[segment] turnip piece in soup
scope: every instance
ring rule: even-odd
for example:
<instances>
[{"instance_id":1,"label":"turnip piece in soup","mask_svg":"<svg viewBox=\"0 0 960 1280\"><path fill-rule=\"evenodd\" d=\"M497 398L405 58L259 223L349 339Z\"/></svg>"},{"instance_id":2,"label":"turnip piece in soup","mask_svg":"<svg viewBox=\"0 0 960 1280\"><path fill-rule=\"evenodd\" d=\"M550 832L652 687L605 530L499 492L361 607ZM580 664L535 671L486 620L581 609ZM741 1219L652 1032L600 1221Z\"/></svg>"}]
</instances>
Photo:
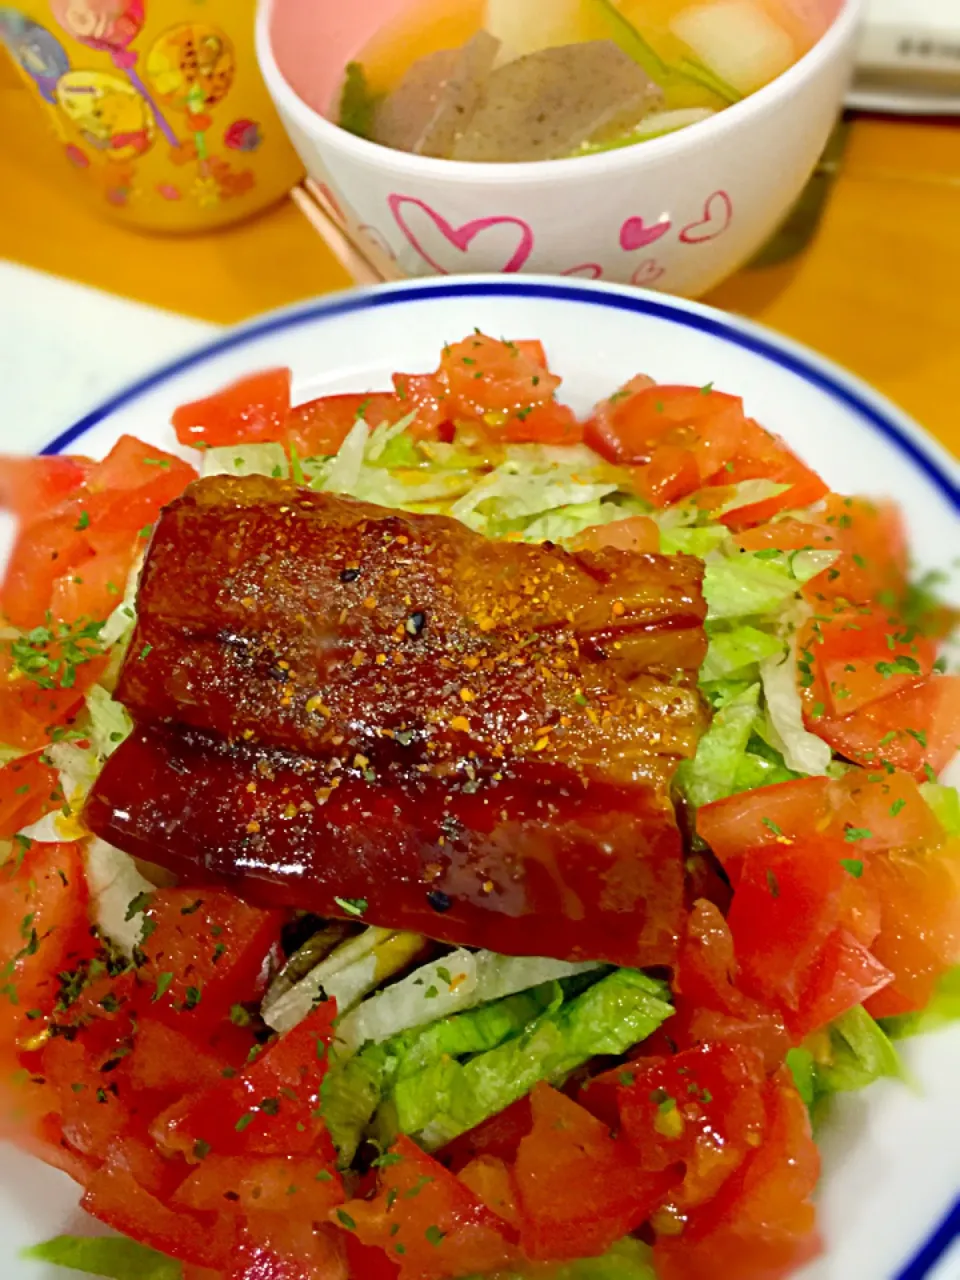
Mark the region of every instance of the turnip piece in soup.
<instances>
[{"instance_id":1,"label":"turnip piece in soup","mask_svg":"<svg viewBox=\"0 0 960 1280\"><path fill-rule=\"evenodd\" d=\"M479 31L462 48L435 52L417 61L409 70L401 83L379 106L373 118L372 140L392 148L438 158L450 158L456 140L474 115L500 47L499 41L484 31Z\"/></svg>"},{"instance_id":2,"label":"turnip piece in soup","mask_svg":"<svg viewBox=\"0 0 960 1280\"><path fill-rule=\"evenodd\" d=\"M765 8L754 0L714 0L684 8L670 22L670 32L685 42L706 67L742 93L753 92L783 73L796 60L797 50L788 32L770 17Z\"/></svg>"},{"instance_id":3,"label":"turnip piece in soup","mask_svg":"<svg viewBox=\"0 0 960 1280\"><path fill-rule=\"evenodd\" d=\"M632 128L663 100L660 88L614 42L603 40L542 50L498 67L490 76L480 105L453 151L453 159L484 162L524 162L567 157L586 143L608 140Z\"/></svg>"},{"instance_id":4,"label":"turnip piece in soup","mask_svg":"<svg viewBox=\"0 0 960 1280\"><path fill-rule=\"evenodd\" d=\"M575 43L585 38L582 0L537 0L485 0L484 28L501 42L506 53L511 57L519 57L548 48Z\"/></svg>"}]
</instances>

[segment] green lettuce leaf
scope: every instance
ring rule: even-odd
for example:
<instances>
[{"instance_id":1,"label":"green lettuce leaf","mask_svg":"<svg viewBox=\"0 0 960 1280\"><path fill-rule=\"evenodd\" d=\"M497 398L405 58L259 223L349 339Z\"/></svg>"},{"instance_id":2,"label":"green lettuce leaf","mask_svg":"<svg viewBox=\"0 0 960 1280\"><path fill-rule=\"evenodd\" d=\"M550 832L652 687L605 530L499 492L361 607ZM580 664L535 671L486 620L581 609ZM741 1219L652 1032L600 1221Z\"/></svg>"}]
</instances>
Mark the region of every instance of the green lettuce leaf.
<instances>
[{"instance_id":1,"label":"green lettuce leaf","mask_svg":"<svg viewBox=\"0 0 960 1280\"><path fill-rule=\"evenodd\" d=\"M852 1009L831 1024L828 1030L829 1040L828 1061L817 1061L815 1078L817 1095L856 1091L882 1077L903 1078L904 1074L898 1053L884 1030L862 1007Z\"/></svg>"},{"instance_id":2,"label":"green lettuce leaf","mask_svg":"<svg viewBox=\"0 0 960 1280\"><path fill-rule=\"evenodd\" d=\"M603 1256L563 1263L531 1264L521 1270L502 1271L482 1277L473 1277L472 1280L656 1280L650 1246L631 1238L626 1238L612 1246Z\"/></svg>"},{"instance_id":3,"label":"green lettuce leaf","mask_svg":"<svg viewBox=\"0 0 960 1280\"><path fill-rule=\"evenodd\" d=\"M533 542L551 541L562 542L575 537L586 529L611 524L639 514L646 514L647 508L641 501L618 497L616 501L596 501L571 505L555 510L549 511L535 519L523 532L524 541Z\"/></svg>"},{"instance_id":4,"label":"green lettuce leaf","mask_svg":"<svg viewBox=\"0 0 960 1280\"><path fill-rule=\"evenodd\" d=\"M927 782L921 784L920 789L925 800L934 813L947 835L951 837L960 837L960 792L954 787L938 783Z\"/></svg>"},{"instance_id":5,"label":"green lettuce leaf","mask_svg":"<svg viewBox=\"0 0 960 1280\"><path fill-rule=\"evenodd\" d=\"M622 969L612 973L560 1008L542 1015L519 1036L462 1064L448 1058L398 1083L391 1102L395 1114L383 1116L387 1135L393 1121L400 1131L413 1135L429 1150L436 1149L522 1097L540 1080L560 1081L576 1067L597 1054L618 1054L650 1035L672 1013L667 986L636 970Z\"/></svg>"},{"instance_id":6,"label":"green lettuce leaf","mask_svg":"<svg viewBox=\"0 0 960 1280\"><path fill-rule=\"evenodd\" d=\"M731 618L770 614L778 610L795 595L801 585L830 565L836 557L835 552L801 551L787 555L783 553L769 558L764 552L741 554L735 558L721 559L708 563L704 583L704 594L708 601L708 619Z\"/></svg>"},{"instance_id":7,"label":"green lettuce leaf","mask_svg":"<svg viewBox=\"0 0 960 1280\"><path fill-rule=\"evenodd\" d=\"M661 549L664 554L675 554L682 553L696 556L702 559L708 558L730 538L730 532L724 525L712 524L701 527L673 527L669 525L661 525Z\"/></svg>"},{"instance_id":8,"label":"green lettuce leaf","mask_svg":"<svg viewBox=\"0 0 960 1280\"><path fill-rule=\"evenodd\" d=\"M351 1161L383 1097L392 1090L397 1080L414 1075L447 1056L457 1058L490 1050L526 1028L543 1013L559 1007L564 996L558 982L547 982L540 986L397 1035L379 1043L368 1043L357 1055L344 1061L335 1059L324 1080L321 1092L324 1119L344 1166Z\"/></svg>"},{"instance_id":9,"label":"green lettuce leaf","mask_svg":"<svg viewBox=\"0 0 960 1280\"><path fill-rule=\"evenodd\" d=\"M736 789L738 771L743 764L747 746L757 718L760 692L760 684L754 684L728 702L716 712L710 727L700 740L694 758L681 763L675 774L675 784L690 806L699 807L730 795Z\"/></svg>"},{"instance_id":10,"label":"green lettuce leaf","mask_svg":"<svg viewBox=\"0 0 960 1280\"><path fill-rule=\"evenodd\" d=\"M264 443L224 447L212 447L205 450L202 455L201 472L203 477L226 475L240 476L259 475L288 480L290 472L289 461L283 445L276 443Z\"/></svg>"},{"instance_id":11,"label":"green lettuce leaf","mask_svg":"<svg viewBox=\"0 0 960 1280\"><path fill-rule=\"evenodd\" d=\"M372 134L374 114L380 98L370 92L364 67L358 62L349 62L346 67L346 72L340 100L338 122L341 128L360 137L369 139Z\"/></svg>"},{"instance_id":12,"label":"green lettuce leaf","mask_svg":"<svg viewBox=\"0 0 960 1280\"><path fill-rule=\"evenodd\" d=\"M700 672L700 682L709 682L738 675L744 679L744 673L757 675L751 669L765 659L783 652L783 643L777 637L750 625L743 625L730 630L711 634L707 654Z\"/></svg>"},{"instance_id":13,"label":"green lettuce leaf","mask_svg":"<svg viewBox=\"0 0 960 1280\"><path fill-rule=\"evenodd\" d=\"M84 1237L61 1235L46 1242L20 1250L20 1256L28 1260L47 1263L113 1280L182 1280L181 1263L124 1237Z\"/></svg>"},{"instance_id":14,"label":"green lettuce leaf","mask_svg":"<svg viewBox=\"0 0 960 1280\"><path fill-rule=\"evenodd\" d=\"M960 1019L960 964L951 969L941 977L930 1003L921 1011L880 1020L880 1026L891 1039L900 1039L933 1031Z\"/></svg>"}]
</instances>

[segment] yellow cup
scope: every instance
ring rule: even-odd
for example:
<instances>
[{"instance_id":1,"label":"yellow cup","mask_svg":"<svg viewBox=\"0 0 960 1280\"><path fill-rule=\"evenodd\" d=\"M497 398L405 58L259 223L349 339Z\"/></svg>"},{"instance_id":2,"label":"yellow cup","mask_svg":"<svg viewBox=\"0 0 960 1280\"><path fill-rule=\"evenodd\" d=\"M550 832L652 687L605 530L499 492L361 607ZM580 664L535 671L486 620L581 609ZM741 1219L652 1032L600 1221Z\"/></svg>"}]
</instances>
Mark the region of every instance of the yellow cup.
<instances>
[{"instance_id":1,"label":"yellow cup","mask_svg":"<svg viewBox=\"0 0 960 1280\"><path fill-rule=\"evenodd\" d=\"M280 200L302 177L302 167L278 119L258 71L254 47L254 0L18 0L15 7L0 2L0 37L55 129L67 158L106 212L128 223L162 232L209 230L247 217Z\"/></svg>"}]
</instances>

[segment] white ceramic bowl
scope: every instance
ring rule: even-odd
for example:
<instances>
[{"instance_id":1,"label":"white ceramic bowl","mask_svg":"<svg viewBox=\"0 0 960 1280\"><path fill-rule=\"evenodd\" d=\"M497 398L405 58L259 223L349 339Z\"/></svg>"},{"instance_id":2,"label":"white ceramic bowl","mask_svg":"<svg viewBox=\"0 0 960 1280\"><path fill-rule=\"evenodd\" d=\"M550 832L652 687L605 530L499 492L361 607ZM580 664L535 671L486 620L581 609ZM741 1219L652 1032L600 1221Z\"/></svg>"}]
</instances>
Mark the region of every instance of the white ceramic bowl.
<instances>
[{"instance_id":1,"label":"white ceramic bowl","mask_svg":"<svg viewBox=\"0 0 960 1280\"><path fill-rule=\"evenodd\" d=\"M644 144L587 157L533 163L479 164L447 161L393 151L347 133L326 118L345 66L379 25L399 12L407 0L261 0L257 29L258 58L269 91L311 177L328 188L349 232L374 245L397 278L437 274L532 271L630 283L693 297L703 294L746 262L774 230L802 190L824 148L847 86L863 0L824 0L835 19L811 51L777 80L738 104L701 123Z\"/></svg>"},{"instance_id":2,"label":"white ceramic bowl","mask_svg":"<svg viewBox=\"0 0 960 1280\"><path fill-rule=\"evenodd\" d=\"M552 366L564 377L560 396L580 412L641 369L664 382L707 383L743 395L749 412L786 438L837 490L894 495L904 508L918 568L950 570L956 547L956 521L960 503L960 469L950 455L880 396L816 354L745 321L694 303L582 282L497 278L422 281L356 292L299 305L226 333L111 398L46 445L45 452L78 452L100 458L125 431L165 448L176 447L169 421L172 409L258 368L290 365L297 400L339 391L384 389L393 370L434 368L442 344L474 329L543 340ZM915 1087L885 1079L861 1094L843 1096L819 1137L825 1162L819 1201L826 1253L796 1280L958 1280L960 1269L960 1204L950 1213L960 1187L960 1023L906 1044L903 1055ZM66 1272L18 1259L18 1248L62 1231L90 1232L93 1225L77 1211L77 1188L64 1176L9 1148L0 1147L0 1279L66 1280ZM9 544L10 524L0 523L0 565Z\"/></svg>"}]
</instances>

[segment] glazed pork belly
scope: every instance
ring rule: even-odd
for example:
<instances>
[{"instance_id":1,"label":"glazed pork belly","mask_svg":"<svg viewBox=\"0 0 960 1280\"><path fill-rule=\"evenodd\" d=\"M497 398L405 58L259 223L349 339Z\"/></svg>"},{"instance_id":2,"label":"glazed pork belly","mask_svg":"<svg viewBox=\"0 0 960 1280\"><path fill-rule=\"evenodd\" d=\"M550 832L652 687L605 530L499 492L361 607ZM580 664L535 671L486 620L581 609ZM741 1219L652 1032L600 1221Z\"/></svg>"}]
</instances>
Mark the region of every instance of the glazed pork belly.
<instances>
[{"instance_id":1,"label":"glazed pork belly","mask_svg":"<svg viewBox=\"0 0 960 1280\"><path fill-rule=\"evenodd\" d=\"M695 678L705 647L700 565L694 559L610 552L572 554L552 546L488 541L451 519L391 511L261 478L198 481L161 516L141 577L137 624L117 689L138 727L107 764L88 802L87 824L114 845L194 878L226 880L249 899L345 916L362 907L365 921L510 953L599 958L623 964L670 964L684 912L682 848L667 790L675 764L693 752L704 720Z\"/></svg>"}]
</instances>

